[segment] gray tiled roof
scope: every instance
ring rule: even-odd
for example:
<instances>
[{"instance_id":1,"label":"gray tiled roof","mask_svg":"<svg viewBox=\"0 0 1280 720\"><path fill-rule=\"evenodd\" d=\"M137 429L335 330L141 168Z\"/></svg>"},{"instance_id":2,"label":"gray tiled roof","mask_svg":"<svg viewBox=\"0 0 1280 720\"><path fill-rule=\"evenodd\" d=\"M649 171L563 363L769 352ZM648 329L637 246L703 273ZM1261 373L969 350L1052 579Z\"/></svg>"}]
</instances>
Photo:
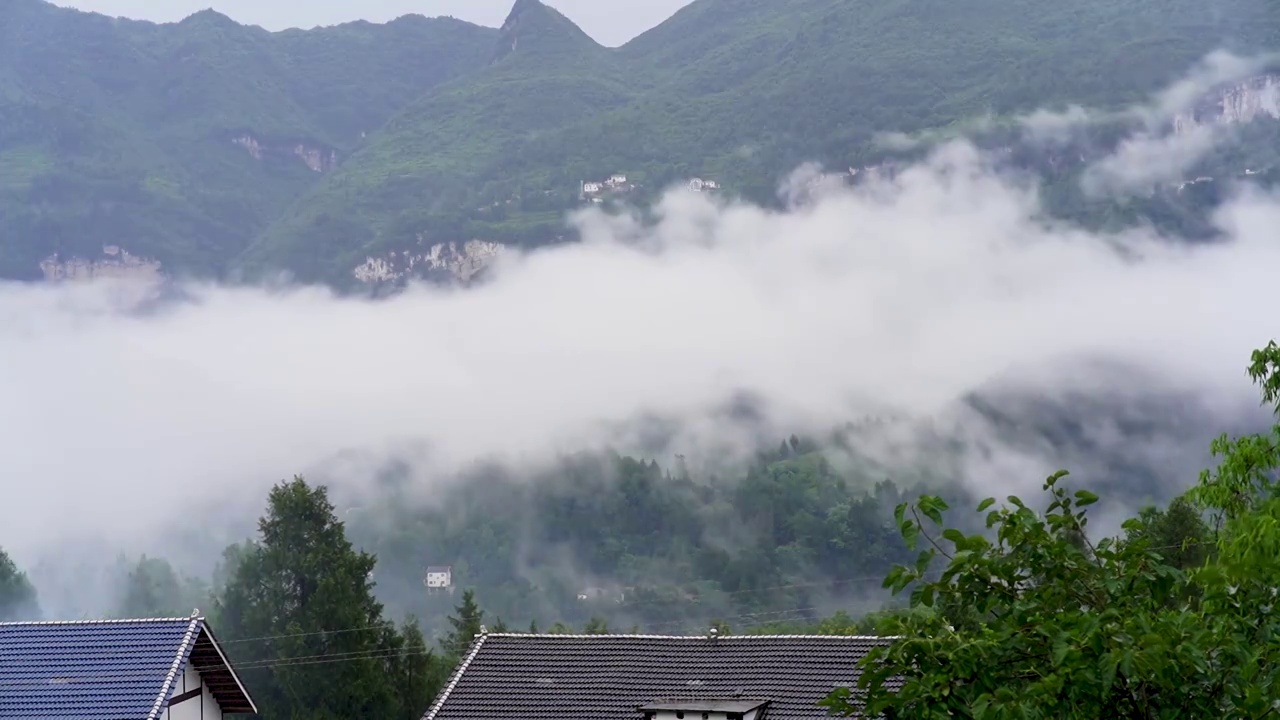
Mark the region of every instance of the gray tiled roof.
<instances>
[{"instance_id":1,"label":"gray tiled roof","mask_svg":"<svg viewBox=\"0 0 1280 720\"><path fill-rule=\"evenodd\" d=\"M487 634L476 640L467 658L423 720L544 720L563 717L640 720L640 707L667 699L768 699L768 720L792 720L829 717L826 708L817 704L837 687L856 684L856 664L872 647L889 642L886 638L842 636L796 636L774 635L706 637L693 636Z\"/></svg>"},{"instance_id":2,"label":"gray tiled roof","mask_svg":"<svg viewBox=\"0 0 1280 720\"><path fill-rule=\"evenodd\" d=\"M252 708L251 702L223 660L202 617L107 621L0 623L0 718L57 718L61 720L140 720L160 717L177 689L188 662L197 668L207 684L222 678L226 689L211 690L225 709L232 707Z\"/></svg>"}]
</instances>

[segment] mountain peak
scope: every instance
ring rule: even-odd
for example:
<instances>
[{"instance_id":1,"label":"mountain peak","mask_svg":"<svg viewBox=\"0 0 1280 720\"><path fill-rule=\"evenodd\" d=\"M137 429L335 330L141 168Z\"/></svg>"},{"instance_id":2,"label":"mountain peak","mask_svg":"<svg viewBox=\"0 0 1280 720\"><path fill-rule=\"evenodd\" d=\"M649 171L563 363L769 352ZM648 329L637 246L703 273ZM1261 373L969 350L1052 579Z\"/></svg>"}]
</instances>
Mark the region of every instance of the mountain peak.
<instances>
[{"instance_id":1,"label":"mountain peak","mask_svg":"<svg viewBox=\"0 0 1280 720\"><path fill-rule=\"evenodd\" d=\"M516 0L500 30L501 35L493 62L497 62L514 53L530 53L544 56L578 52L601 47L568 18L539 0Z\"/></svg>"},{"instance_id":2,"label":"mountain peak","mask_svg":"<svg viewBox=\"0 0 1280 720\"><path fill-rule=\"evenodd\" d=\"M506 20L502 29L506 30L508 25L525 13L543 11L548 11L552 10L539 0L515 0L514 4Z\"/></svg>"},{"instance_id":3,"label":"mountain peak","mask_svg":"<svg viewBox=\"0 0 1280 720\"><path fill-rule=\"evenodd\" d=\"M232 26L239 27L239 24L233 19L211 8L207 8L194 13L185 18L180 24L200 24L212 26Z\"/></svg>"}]
</instances>

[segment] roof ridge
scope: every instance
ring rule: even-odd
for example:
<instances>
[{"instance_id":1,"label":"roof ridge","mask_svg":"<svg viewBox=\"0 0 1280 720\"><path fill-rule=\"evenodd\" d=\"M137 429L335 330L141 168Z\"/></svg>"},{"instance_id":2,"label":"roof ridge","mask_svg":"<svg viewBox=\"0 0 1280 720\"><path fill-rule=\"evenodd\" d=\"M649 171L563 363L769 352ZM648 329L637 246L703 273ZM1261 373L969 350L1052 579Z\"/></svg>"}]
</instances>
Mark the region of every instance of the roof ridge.
<instances>
[{"instance_id":1,"label":"roof ridge","mask_svg":"<svg viewBox=\"0 0 1280 720\"><path fill-rule=\"evenodd\" d=\"M170 697L179 670L184 668L188 658L188 654L198 628L203 626L203 618L193 616L188 618L188 626L185 634L163 683L159 693L148 715L146 720L155 720Z\"/></svg>"},{"instance_id":2,"label":"roof ridge","mask_svg":"<svg viewBox=\"0 0 1280 720\"><path fill-rule=\"evenodd\" d=\"M871 635L790 634L761 634L739 635L728 634L711 637L704 635L671 635L631 633L581 634L540 633L499 633L489 632L483 637L520 638L600 639L614 638L639 639L687 640L692 641L714 641L719 642L740 640L799 639L857 641L897 639L902 636Z\"/></svg>"},{"instance_id":3,"label":"roof ridge","mask_svg":"<svg viewBox=\"0 0 1280 720\"><path fill-rule=\"evenodd\" d=\"M523 693L523 682L536 680L549 686L511 714L530 718L551 716L563 710L572 697L579 700L607 690L609 699L595 698L593 716L628 713L639 715L637 708L662 701L687 702L715 699L730 702L771 700L781 711L802 703L813 712L796 711L796 718L820 717L820 700L839 687L855 687L862 671L859 662L876 648L891 647L898 639L886 636L797 634L783 635L721 635L585 634L487 633L480 634L440 695L421 720L480 717L492 711L491 698ZM780 682L777 671L794 665L798 669L788 681ZM624 688L615 683L619 676L628 678Z\"/></svg>"},{"instance_id":4,"label":"roof ridge","mask_svg":"<svg viewBox=\"0 0 1280 720\"><path fill-rule=\"evenodd\" d=\"M204 616L193 617L187 616L182 617L131 618L117 619L54 620L28 621L12 621L0 622L0 627L13 626L62 625L107 624L120 624L154 622L164 622L189 623L194 620L204 621Z\"/></svg>"},{"instance_id":5,"label":"roof ridge","mask_svg":"<svg viewBox=\"0 0 1280 720\"><path fill-rule=\"evenodd\" d=\"M490 634L482 632L475 641L466 657L458 666L443 689L421 720L432 720L442 707L451 692L461 680L464 672L477 655L480 649Z\"/></svg>"}]
</instances>

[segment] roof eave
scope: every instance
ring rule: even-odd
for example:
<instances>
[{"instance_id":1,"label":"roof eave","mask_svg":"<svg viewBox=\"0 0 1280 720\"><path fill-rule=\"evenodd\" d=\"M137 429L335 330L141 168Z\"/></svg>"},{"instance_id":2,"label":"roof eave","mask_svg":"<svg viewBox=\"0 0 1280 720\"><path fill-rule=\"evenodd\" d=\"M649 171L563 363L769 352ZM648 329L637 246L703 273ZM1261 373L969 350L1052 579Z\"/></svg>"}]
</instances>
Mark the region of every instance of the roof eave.
<instances>
[{"instance_id":1,"label":"roof eave","mask_svg":"<svg viewBox=\"0 0 1280 720\"><path fill-rule=\"evenodd\" d=\"M235 681L238 688L244 699L251 708L253 714L259 714L259 711L255 703L235 671L234 667L229 661L222 650L209 624L201 617L202 625L202 631L207 637L227 671Z\"/></svg>"}]
</instances>

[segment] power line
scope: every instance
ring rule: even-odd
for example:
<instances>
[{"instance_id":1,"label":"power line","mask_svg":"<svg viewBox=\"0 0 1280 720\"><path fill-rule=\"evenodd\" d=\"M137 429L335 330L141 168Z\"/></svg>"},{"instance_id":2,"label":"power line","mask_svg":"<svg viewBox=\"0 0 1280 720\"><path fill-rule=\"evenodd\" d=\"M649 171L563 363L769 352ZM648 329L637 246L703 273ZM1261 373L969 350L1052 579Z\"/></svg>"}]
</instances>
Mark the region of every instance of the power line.
<instances>
[{"instance_id":1,"label":"power line","mask_svg":"<svg viewBox=\"0 0 1280 720\"><path fill-rule=\"evenodd\" d=\"M394 620L371 625L293 633L286 633L219 640L219 645L226 646L254 642L340 634L389 628L398 629L399 625ZM716 595L733 597L787 589L826 587L864 582L883 582L884 574L879 575L798 583L791 583L733 591L717 592ZM652 600L616 603L613 608L641 607L662 604L700 604L701 597L689 598L657 599ZM1181 549L1210 544L1204 540L1182 544L1149 547L1149 550ZM645 623L644 627L669 627L695 622L691 617L690 619ZM800 608L781 611L764 611L760 613L749 613L717 618L722 620L776 613L797 612Z\"/></svg>"},{"instance_id":2,"label":"power line","mask_svg":"<svg viewBox=\"0 0 1280 720\"><path fill-rule=\"evenodd\" d=\"M433 647L414 648L372 648L364 650L258 659L231 664L235 670L254 670L373 660L388 660L427 656L437 653ZM738 624L737 629L731 628L728 635L738 634L737 630L756 628L770 625L793 618L783 617L796 614L817 611L819 607L805 606L780 610L744 613L716 618L722 621L749 620ZM301 633L292 633L245 638L219 643L225 645L235 642L246 642L341 633L383 628L395 623L384 623L376 625ZM649 628L676 627L695 623L694 619L645 624ZM1179 549L1209 544L1205 541L1181 544L1150 547L1149 550ZM82 679L107 680L125 679L125 676L82 676ZM816 583L794 583L771 588L811 587ZM145 655L147 651L131 651L125 650L115 655ZM11 682L0 685L13 687L31 683ZM858 579L844 579L816 585L849 582ZM624 635L628 633L606 632L601 635ZM556 633L542 633L554 637Z\"/></svg>"},{"instance_id":3,"label":"power line","mask_svg":"<svg viewBox=\"0 0 1280 720\"><path fill-rule=\"evenodd\" d=\"M354 651L342 653L322 653L314 655L286 657L236 663L234 667L238 669L256 669L294 665L304 665L322 661L338 662L348 660L377 659L390 658L405 654L429 654L435 651L430 648L413 651L401 649L377 648L368 650ZM742 623L740 627L748 628L772 624L778 620L758 620L761 618L813 611L819 609L815 607L799 607L775 611L751 613L727 616L721 620L738 620L756 618L753 622ZM680 625L691 621L671 621L664 623L652 624L646 627L663 627ZM629 633L608 632L601 635L625 635ZM541 633L554 638L555 633Z\"/></svg>"},{"instance_id":4,"label":"power line","mask_svg":"<svg viewBox=\"0 0 1280 720\"><path fill-rule=\"evenodd\" d=\"M289 633L242 638L218 641L218 645L225 646L250 642L262 642L270 640L314 636L318 635L339 634L368 630L390 628L398 629L398 624L390 620L386 622L364 626L359 626L333 630L324 630L294 633Z\"/></svg>"},{"instance_id":5,"label":"power line","mask_svg":"<svg viewBox=\"0 0 1280 720\"><path fill-rule=\"evenodd\" d=\"M715 592L716 595L733 597L788 589L826 587L861 582L883 582L884 574L879 575L799 583L792 583L733 591ZM294 633L287 633L220 640L219 644L223 646L253 642L263 642L271 640L355 632L391 627L398 628L397 622L388 621L383 623L330 630L323 630ZM640 607L663 604L699 604L702 598L674 598L614 603L613 608Z\"/></svg>"},{"instance_id":6,"label":"power line","mask_svg":"<svg viewBox=\"0 0 1280 720\"><path fill-rule=\"evenodd\" d=\"M374 648L366 650L337 653L324 653L313 655L270 658L232 663L232 668L237 671L266 669L369 660L388 660L432 655L436 653L435 649L426 647L413 648ZM725 620L739 620L753 618L757 620L738 624L738 628L747 629L773 624L777 619L763 620L759 618L811 611L818 609L813 607L801 607L784 610L759 613L748 613L721 618ZM76 680L111 681L136 678L136 675L79 675ZM38 681L0 683L0 686L14 687L28 685ZM126 650L114 655L145 655L148 651L136 650L130 651ZM627 633L608 632L601 635L626 635ZM542 633L549 637L555 637L557 633Z\"/></svg>"}]
</instances>

